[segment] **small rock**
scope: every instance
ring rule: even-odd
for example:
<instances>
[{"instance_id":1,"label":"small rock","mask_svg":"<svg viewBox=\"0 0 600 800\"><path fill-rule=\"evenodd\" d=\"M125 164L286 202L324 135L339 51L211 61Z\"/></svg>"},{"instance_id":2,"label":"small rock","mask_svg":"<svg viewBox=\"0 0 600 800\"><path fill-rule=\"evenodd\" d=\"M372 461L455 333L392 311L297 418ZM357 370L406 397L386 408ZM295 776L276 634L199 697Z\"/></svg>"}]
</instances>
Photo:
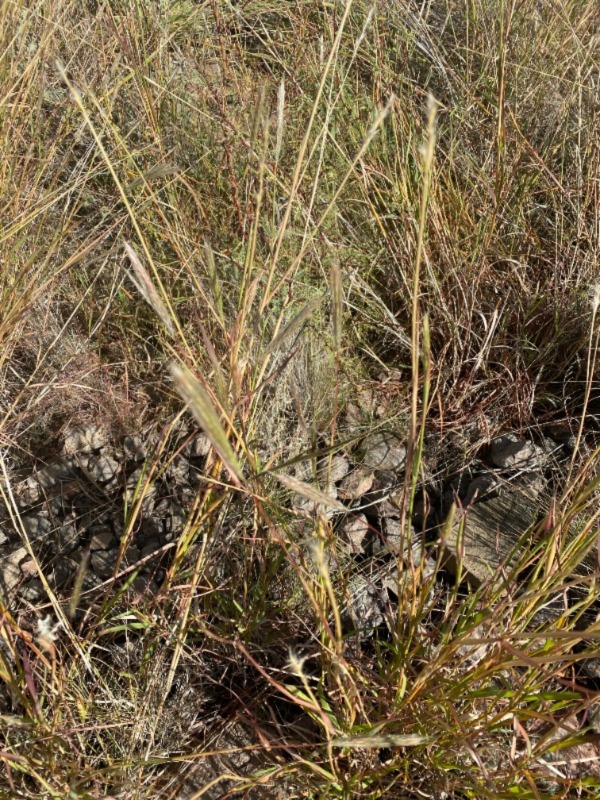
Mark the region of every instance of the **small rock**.
<instances>
[{"instance_id":1,"label":"small rock","mask_svg":"<svg viewBox=\"0 0 600 800\"><path fill-rule=\"evenodd\" d=\"M397 566L392 562L390 562L378 577L381 587L385 591L384 598L387 594L386 598L389 602L390 596L390 592L397 599L400 593L400 575ZM403 573L402 578L402 583L406 582L406 577Z\"/></svg>"},{"instance_id":2,"label":"small rock","mask_svg":"<svg viewBox=\"0 0 600 800\"><path fill-rule=\"evenodd\" d=\"M156 594L158 587L156 583L152 579L150 575L144 574L145 575L139 574L134 579L131 585L132 589L139 594Z\"/></svg>"},{"instance_id":3,"label":"small rock","mask_svg":"<svg viewBox=\"0 0 600 800\"><path fill-rule=\"evenodd\" d=\"M106 579L112 577L118 557L119 548L115 548L105 551L96 551L91 554L90 563L92 569L99 578ZM131 545L126 549L123 560L120 565L120 569L134 564L139 560L140 552L136 546Z\"/></svg>"},{"instance_id":4,"label":"small rock","mask_svg":"<svg viewBox=\"0 0 600 800\"><path fill-rule=\"evenodd\" d=\"M136 436L127 436L124 437L123 444L124 454L128 459L136 461L141 461L147 458L147 452L143 445L140 437Z\"/></svg>"},{"instance_id":5,"label":"small rock","mask_svg":"<svg viewBox=\"0 0 600 800\"><path fill-rule=\"evenodd\" d=\"M337 454L332 457L330 466L328 458L323 458L319 465L319 475L323 476L323 480L327 479L332 483L337 483L346 477L350 469L350 465L347 457L342 454Z\"/></svg>"},{"instance_id":6,"label":"small rock","mask_svg":"<svg viewBox=\"0 0 600 800\"><path fill-rule=\"evenodd\" d=\"M100 576L96 575L91 569L86 569L84 573L82 588L83 592L87 592L95 588L101 584L103 580Z\"/></svg>"},{"instance_id":7,"label":"small rock","mask_svg":"<svg viewBox=\"0 0 600 800\"><path fill-rule=\"evenodd\" d=\"M562 445L558 443L553 439L547 436L542 436L541 446L545 454L551 456L558 454L562 449Z\"/></svg>"},{"instance_id":8,"label":"small rock","mask_svg":"<svg viewBox=\"0 0 600 800\"><path fill-rule=\"evenodd\" d=\"M43 586L41 582L37 577L28 582L19 589L18 594L22 599L32 604L37 604L42 598L44 594Z\"/></svg>"},{"instance_id":9,"label":"small rock","mask_svg":"<svg viewBox=\"0 0 600 800\"><path fill-rule=\"evenodd\" d=\"M66 455L87 454L97 450L101 450L106 444L106 440L104 432L99 428L95 426L90 426L86 427L79 427L71 429L65 436L63 451Z\"/></svg>"},{"instance_id":10,"label":"small rock","mask_svg":"<svg viewBox=\"0 0 600 800\"><path fill-rule=\"evenodd\" d=\"M19 563L19 568L22 574L27 578L33 577L38 574L37 566L35 560L31 558L27 558Z\"/></svg>"},{"instance_id":11,"label":"small rock","mask_svg":"<svg viewBox=\"0 0 600 800\"><path fill-rule=\"evenodd\" d=\"M131 503L137 497L140 490L144 487L144 496L143 505L146 506L153 500L157 492L156 483L150 483L150 485L146 485L145 470L141 467L135 470L127 477L125 497L127 503Z\"/></svg>"},{"instance_id":12,"label":"small rock","mask_svg":"<svg viewBox=\"0 0 600 800\"><path fill-rule=\"evenodd\" d=\"M372 488L373 494L376 494L381 497L389 495L394 491L398 491L398 476L394 471L386 470L378 470L376 473L375 480Z\"/></svg>"},{"instance_id":13,"label":"small rock","mask_svg":"<svg viewBox=\"0 0 600 800\"><path fill-rule=\"evenodd\" d=\"M378 379L381 384L384 385L391 383L399 383L402 381L403 375L402 371L397 368L389 368L385 367L387 368L378 375Z\"/></svg>"},{"instance_id":14,"label":"small rock","mask_svg":"<svg viewBox=\"0 0 600 800\"><path fill-rule=\"evenodd\" d=\"M10 593L19 583L22 576L20 568L20 564L28 558L28 553L26 547L20 547L0 561L0 590L4 590L6 593Z\"/></svg>"},{"instance_id":15,"label":"small rock","mask_svg":"<svg viewBox=\"0 0 600 800\"><path fill-rule=\"evenodd\" d=\"M162 519L154 513L151 513L143 516L140 528L140 535L144 537L149 537L153 538L158 537L164 537L165 532Z\"/></svg>"},{"instance_id":16,"label":"small rock","mask_svg":"<svg viewBox=\"0 0 600 800\"><path fill-rule=\"evenodd\" d=\"M18 487L17 492L19 506L23 508L34 505L42 500L43 495L41 487L35 478L30 476Z\"/></svg>"},{"instance_id":17,"label":"small rock","mask_svg":"<svg viewBox=\"0 0 600 800\"><path fill-rule=\"evenodd\" d=\"M399 470L405 465L407 452L406 447L402 441L396 434L386 431L376 431L365 438L362 446L363 460L364 465L373 469L380 470Z\"/></svg>"},{"instance_id":18,"label":"small rock","mask_svg":"<svg viewBox=\"0 0 600 800\"><path fill-rule=\"evenodd\" d=\"M29 477L18 489L19 501L21 506L29 506L39 502L44 499L46 492L54 489L60 486L62 491L66 493L65 484L75 483L76 473L76 467L72 458L64 457L55 463L42 468Z\"/></svg>"},{"instance_id":19,"label":"small rock","mask_svg":"<svg viewBox=\"0 0 600 800\"><path fill-rule=\"evenodd\" d=\"M84 560L88 561L90 553L89 552L89 547L79 546L72 551L70 555L70 559L77 565L76 568L79 569L81 564Z\"/></svg>"},{"instance_id":20,"label":"small rock","mask_svg":"<svg viewBox=\"0 0 600 800\"><path fill-rule=\"evenodd\" d=\"M108 526L95 526L90 529L91 536L90 545L90 551L108 550L113 543L115 539L112 529Z\"/></svg>"},{"instance_id":21,"label":"small rock","mask_svg":"<svg viewBox=\"0 0 600 800\"><path fill-rule=\"evenodd\" d=\"M104 580L112 577L119 551L117 547L107 551L97 551L91 554L90 561L91 568L98 577Z\"/></svg>"},{"instance_id":22,"label":"small rock","mask_svg":"<svg viewBox=\"0 0 600 800\"><path fill-rule=\"evenodd\" d=\"M367 633L381 626L384 620L380 605L379 591L372 581L360 574L356 574L350 580L347 587L348 604L345 618L356 629Z\"/></svg>"},{"instance_id":23,"label":"small rock","mask_svg":"<svg viewBox=\"0 0 600 800\"><path fill-rule=\"evenodd\" d=\"M521 439L515 434L507 434L494 439L491 445L490 460L495 466L505 469L538 469L544 464L544 450L532 442Z\"/></svg>"},{"instance_id":24,"label":"small rock","mask_svg":"<svg viewBox=\"0 0 600 800\"><path fill-rule=\"evenodd\" d=\"M145 558L155 552L161 547L160 543L157 539L149 540L141 550L141 558Z\"/></svg>"},{"instance_id":25,"label":"small rock","mask_svg":"<svg viewBox=\"0 0 600 800\"><path fill-rule=\"evenodd\" d=\"M86 472L93 480L104 485L114 482L115 477L119 470L119 465L112 457L101 455L103 456L93 457L88 460L86 466Z\"/></svg>"},{"instance_id":26,"label":"small rock","mask_svg":"<svg viewBox=\"0 0 600 800\"><path fill-rule=\"evenodd\" d=\"M78 530L82 533L86 532L100 525L114 523L119 525L119 518L114 516L114 509L111 513L111 509L106 507L99 507L95 502L92 508L88 508L77 515L77 522Z\"/></svg>"},{"instance_id":27,"label":"small rock","mask_svg":"<svg viewBox=\"0 0 600 800\"><path fill-rule=\"evenodd\" d=\"M308 460L303 460L293 465L291 469L292 476L306 483L312 484L315 478L313 459L306 459Z\"/></svg>"},{"instance_id":28,"label":"small rock","mask_svg":"<svg viewBox=\"0 0 600 800\"><path fill-rule=\"evenodd\" d=\"M469 483L466 494L463 501L463 507L466 507L475 501L479 501L488 500L496 494L501 485L501 482L497 475L490 472L486 472L477 476Z\"/></svg>"},{"instance_id":29,"label":"small rock","mask_svg":"<svg viewBox=\"0 0 600 800\"><path fill-rule=\"evenodd\" d=\"M91 568L98 577L105 580L112 577L118 559L119 549L115 547L109 550L103 551L98 550L92 553L90 559ZM130 545L126 550L123 558L119 566L119 570L132 565L139 561L140 555L139 549L135 545Z\"/></svg>"},{"instance_id":30,"label":"small rock","mask_svg":"<svg viewBox=\"0 0 600 800\"><path fill-rule=\"evenodd\" d=\"M170 479L178 485L183 485L189 482L190 470L190 462L185 458L180 456L167 466L166 473Z\"/></svg>"},{"instance_id":31,"label":"small rock","mask_svg":"<svg viewBox=\"0 0 600 800\"><path fill-rule=\"evenodd\" d=\"M572 454L575 450L577 443L577 436L573 434L566 439L564 446L567 453Z\"/></svg>"},{"instance_id":32,"label":"small rock","mask_svg":"<svg viewBox=\"0 0 600 800\"><path fill-rule=\"evenodd\" d=\"M178 495L182 503L183 507L190 507L193 503L197 495L197 490L191 486L183 486L178 488Z\"/></svg>"},{"instance_id":33,"label":"small rock","mask_svg":"<svg viewBox=\"0 0 600 800\"><path fill-rule=\"evenodd\" d=\"M133 545L129 545L126 549L124 555L124 562L126 566L130 566L136 563L140 560L140 550L137 546Z\"/></svg>"},{"instance_id":34,"label":"small rock","mask_svg":"<svg viewBox=\"0 0 600 800\"><path fill-rule=\"evenodd\" d=\"M347 500L355 500L360 498L368 492L372 488L375 476L373 470L368 467L362 466L354 470L343 478L338 488L338 495L340 499Z\"/></svg>"},{"instance_id":35,"label":"small rock","mask_svg":"<svg viewBox=\"0 0 600 800\"><path fill-rule=\"evenodd\" d=\"M401 516L401 511L403 496L403 489L392 489L378 506L378 510L380 518L386 520L390 519L398 520Z\"/></svg>"},{"instance_id":36,"label":"small rock","mask_svg":"<svg viewBox=\"0 0 600 800\"><path fill-rule=\"evenodd\" d=\"M399 478L398 474L392 471L387 470L385 471L377 471L371 488L369 492L362 496L361 501L367 505L375 509L380 518L392 517L399 518L403 494L403 486L399 486Z\"/></svg>"},{"instance_id":37,"label":"small rock","mask_svg":"<svg viewBox=\"0 0 600 800\"><path fill-rule=\"evenodd\" d=\"M375 555L391 555L397 558L402 552L404 561L408 564L409 554L414 567L419 567L424 561L425 575L429 575L433 571L434 565L426 552L423 559L423 546L421 534L417 533L411 525L409 540L404 536L400 520L388 519L385 522L385 530L375 541L373 551Z\"/></svg>"},{"instance_id":38,"label":"small rock","mask_svg":"<svg viewBox=\"0 0 600 800\"><path fill-rule=\"evenodd\" d=\"M80 538L80 534L75 519L71 518L62 521L57 531L58 544L62 553L66 553L74 549L77 545Z\"/></svg>"},{"instance_id":39,"label":"small rock","mask_svg":"<svg viewBox=\"0 0 600 800\"><path fill-rule=\"evenodd\" d=\"M591 677L595 679L600 680L600 657L593 657L588 659L587 659L582 662L582 667L585 673Z\"/></svg>"},{"instance_id":40,"label":"small rock","mask_svg":"<svg viewBox=\"0 0 600 800\"><path fill-rule=\"evenodd\" d=\"M373 547L373 553L378 555L387 554L398 555L402 542L402 526L400 520L391 518L386 518L384 528L386 529L375 539Z\"/></svg>"},{"instance_id":41,"label":"small rock","mask_svg":"<svg viewBox=\"0 0 600 800\"><path fill-rule=\"evenodd\" d=\"M22 517L23 527L31 540L36 541L48 536L52 529L52 522L42 513L35 513Z\"/></svg>"},{"instance_id":42,"label":"small rock","mask_svg":"<svg viewBox=\"0 0 600 800\"><path fill-rule=\"evenodd\" d=\"M53 464L47 466L35 473L34 478L44 489L51 489L63 483L73 480L76 475L76 466L72 458L63 458Z\"/></svg>"},{"instance_id":43,"label":"small rock","mask_svg":"<svg viewBox=\"0 0 600 800\"><path fill-rule=\"evenodd\" d=\"M70 503L67 502L67 498L61 494L51 497L46 500L45 507L47 510L50 517L61 517L69 513Z\"/></svg>"},{"instance_id":44,"label":"small rock","mask_svg":"<svg viewBox=\"0 0 600 800\"><path fill-rule=\"evenodd\" d=\"M358 514L345 520L342 528L342 532L348 540L350 545L350 551L355 554L364 552L370 533L370 528L365 514Z\"/></svg>"},{"instance_id":45,"label":"small rock","mask_svg":"<svg viewBox=\"0 0 600 800\"><path fill-rule=\"evenodd\" d=\"M205 457L209 454L211 447L211 442L207 435L203 433L198 433L194 438L192 442L191 455L196 458Z\"/></svg>"},{"instance_id":46,"label":"small rock","mask_svg":"<svg viewBox=\"0 0 600 800\"><path fill-rule=\"evenodd\" d=\"M346 405L345 414L345 428L348 433L355 434L365 430L365 429L369 423L369 418L357 404L350 402Z\"/></svg>"},{"instance_id":47,"label":"small rock","mask_svg":"<svg viewBox=\"0 0 600 800\"><path fill-rule=\"evenodd\" d=\"M77 574L77 564L69 559L60 559L46 571L46 575L51 585L56 588L59 588L63 586L72 578Z\"/></svg>"},{"instance_id":48,"label":"small rock","mask_svg":"<svg viewBox=\"0 0 600 800\"><path fill-rule=\"evenodd\" d=\"M588 708L588 716L587 720L588 724L595 734L600 733L600 708L596 703Z\"/></svg>"},{"instance_id":49,"label":"small rock","mask_svg":"<svg viewBox=\"0 0 600 800\"><path fill-rule=\"evenodd\" d=\"M171 541L180 534L183 529L185 522L185 512L179 504L168 498L164 498L156 506L152 516L155 522L155 527L162 532L161 539L167 542Z\"/></svg>"}]
</instances>

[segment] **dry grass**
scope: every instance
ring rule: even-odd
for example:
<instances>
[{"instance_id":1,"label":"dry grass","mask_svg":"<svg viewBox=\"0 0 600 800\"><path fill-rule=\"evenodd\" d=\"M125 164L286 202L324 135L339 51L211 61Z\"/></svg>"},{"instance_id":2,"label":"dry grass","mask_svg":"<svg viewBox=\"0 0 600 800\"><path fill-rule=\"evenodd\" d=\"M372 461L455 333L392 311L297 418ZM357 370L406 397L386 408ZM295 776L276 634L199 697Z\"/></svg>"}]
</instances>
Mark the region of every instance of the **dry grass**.
<instances>
[{"instance_id":1,"label":"dry grass","mask_svg":"<svg viewBox=\"0 0 600 800\"><path fill-rule=\"evenodd\" d=\"M598 14L592 0L433 2L211 2L0 0L0 430L4 501L11 508L10 481L15 471L52 458L67 426L92 420L117 436L150 422L168 423L146 474L165 468L177 448L173 414L182 409L180 393L211 439L215 458L172 553L168 571L157 597L133 601L123 581L111 583L86 614L54 633L35 628L35 613L1 607L0 677L7 695L1 711L0 796L10 798L173 798L191 767L201 796L369 798L597 797L597 761L587 770L544 765L557 750L570 762L591 754L582 721L595 696L577 683L576 662L597 649L597 623L580 623L597 603L597 577L572 578L576 552L594 548L598 533L598 347L599 163ZM407 527L424 465L441 481L502 429L548 433L561 425L580 440L569 481L558 495L546 529L522 557L530 566L520 595L506 575L471 594L404 568L397 611L385 637L359 648L342 622L348 580L326 517L300 521L289 511L289 491L313 491L276 479L298 458L312 465L348 438L343 409L369 392L380 375L394 376L379 403L387 423L410 433L413 462L403 507ZM578 607L532 629L534 615L574 581L581 583ZM142 482L125 519L125 543L150 484ZM427 111L429 93L437 101L435 124ZM438 453L433 464L423 445L431 439Z\"/></svg>"}]
</instances>

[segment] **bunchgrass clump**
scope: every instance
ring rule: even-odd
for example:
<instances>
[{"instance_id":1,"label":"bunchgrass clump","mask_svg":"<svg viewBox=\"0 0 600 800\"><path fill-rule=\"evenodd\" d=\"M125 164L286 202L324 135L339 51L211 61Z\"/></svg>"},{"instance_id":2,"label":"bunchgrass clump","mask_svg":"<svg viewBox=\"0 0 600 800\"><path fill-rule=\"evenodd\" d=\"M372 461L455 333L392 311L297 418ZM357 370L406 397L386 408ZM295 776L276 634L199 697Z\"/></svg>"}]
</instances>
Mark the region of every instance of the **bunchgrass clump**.
<instances>
[{"instance_id":1,"label":"bunchgrass clump","mask_svg":"<svg viewBox=\"0 0 600 800\"><path fill-rule=\"evenodd\" d=\"M13 798L404 798L597 797L600 775L595 687L583 683L579 664L597 656L600 393L598 389L598 24L593 0L455 3L333 2L162 3L157 0L0 2L0 491L8 534L21 540L48 600L38 604L0 596L0 797ZM352 451L366 431L386 426L407 432L408 460L400 508L405 544L429 479L441 488L500 431L571 436L572 458L553 488L542 521L526 533L510 566L476 589L448 574L440 547L436 568L397 556L397 588L375 632L356 631L350 609L355 562L342 547L325 478L335 453ZM147 426L159 430L136 483L128 488L114 573L93 590L85 584L89 552L65 592L51 590L14 490L18 478L56 457L66 429L93 421L116 441ZM178 534L169 543L154 593L140 591L126 555L155 482L178 459L182 418L204 430L209 454Z\"/></svg>"}]
</instances>

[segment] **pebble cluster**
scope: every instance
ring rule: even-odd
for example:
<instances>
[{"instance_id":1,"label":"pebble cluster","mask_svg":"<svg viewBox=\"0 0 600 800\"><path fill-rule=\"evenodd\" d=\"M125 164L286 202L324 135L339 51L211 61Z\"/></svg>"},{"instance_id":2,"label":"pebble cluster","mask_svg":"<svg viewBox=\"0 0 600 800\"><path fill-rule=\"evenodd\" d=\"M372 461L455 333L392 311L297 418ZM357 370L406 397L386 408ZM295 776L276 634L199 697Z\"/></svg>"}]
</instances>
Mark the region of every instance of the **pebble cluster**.
<instances>
[{"instance_id":1,"label":"pebble cluster","mask_svg":"<svg viewBox=\"0 0 600 800\"><path fill-rule=\"evenodd\" d=\"M39 573L41 569L52 590L59 590L71 584L83 565L83 590L87 591L112 578L116 571L137 570L135 585L139 590L155 590L161 579L161 557L182 530L190 503L195 495L209 447L208 440L201 433L183 436L180 452L165 468L156 472L143 492L142 506L122 548L129 516L148 474L153 437L126 436L120 447L112 446L100 428L87 427L72 430L66 435L61 456L13 486L14 508L5 510L0 522L0 595L8 604L18 596L33 604L44 597L44 588Z\"/></svg>"},{"instance_id":2,"label":"pebble cluster","mask_svg":"<svg viewBox=\"0 0 600 800\"><path fill-rule=\"evenodd\" d=\"M170 548L184 528L186 516L201 482L210 444L205 434L182 429L176 456L157 469L143 491L156 442L152 437L126 436L118 447L110 442L102 430L92 426L70 430L65 437L61 456L13 486L15 508L6 510L0 521L0 593L6 603L21 598L36 605L45 595L40 569L54 592L72 587L75 575L82 571L84 593L119 575L135 573L134 590L156 592L162 579ZM346 615L350 628L370 632L388 620L394 601L400 595L398 557L427 573L435 568L437 529L447 504L454 498L464 505L488 501L511 476L524 474L539 481L546 464L565 448L550 439L540 445L510 433L493 440L484 460L438 496L438 502L429 503L434 512L427 517L422 503L413 516L414 528L402 529L402 504L407 454L405 440L398 432L381 427L365 435L352 450L321 459L315 467L302 465L295 476L337 502L319 510L330 517L338 551L350 566ZM312 517L320 503L298 494L291 499L292 510L301 517ZM142 499L133 526L127 523L138 496Z\"/></svg>"}]
</instances>

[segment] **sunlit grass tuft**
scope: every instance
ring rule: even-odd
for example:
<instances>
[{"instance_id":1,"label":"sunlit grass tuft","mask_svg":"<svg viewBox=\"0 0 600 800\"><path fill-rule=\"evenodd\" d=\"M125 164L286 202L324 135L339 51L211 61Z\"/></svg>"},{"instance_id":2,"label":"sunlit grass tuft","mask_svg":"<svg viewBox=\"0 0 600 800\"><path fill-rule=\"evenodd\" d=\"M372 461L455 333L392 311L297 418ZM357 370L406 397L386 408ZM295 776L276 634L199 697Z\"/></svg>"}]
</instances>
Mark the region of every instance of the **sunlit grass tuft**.
<instances>
[{"instance_id":1,"label":"sunlit grass tuft","mask_svg":"<svg viewBox=\"0 0 600 800\"><path fill-rule=\"evenodd\" d=\"M198 797L413 798L596 797L599 783L593 730L595 692L581 681L580 662L597 656L598 445L598 106L596 9L591 0L562 0L551 6L535 2L323 3L61 2L0 2L0 423L6 527L12 542L24 535L11 484L59 455L61 437L71 424L100 424L116 442L150 424L159 432L125 504L119 559L140 528L157 474L173 465L199 426L211 446L181 533L164 548L165 568L156 592L137 594L135 569L124 568L94 591L84 588L89 552L65 596L51 594L51 605L0 604L0 793L9 798L182 798ZM333 456L351 452L366 431L408 424L410 456L401 503L403 545L412 545L416 499L444 491L498 431L513 430L542 437L561 424L575 440L568 475L558 474L545 519L522 537L513 568L471 592L444 569L444 558L389 561L396 587L376 632L356 631L351 604L357 575L369 590L371 561L347 554L336 516L349 511L328 492ZM176 425L187 419L183 444Z\"/></svg>"}]
</instances>

